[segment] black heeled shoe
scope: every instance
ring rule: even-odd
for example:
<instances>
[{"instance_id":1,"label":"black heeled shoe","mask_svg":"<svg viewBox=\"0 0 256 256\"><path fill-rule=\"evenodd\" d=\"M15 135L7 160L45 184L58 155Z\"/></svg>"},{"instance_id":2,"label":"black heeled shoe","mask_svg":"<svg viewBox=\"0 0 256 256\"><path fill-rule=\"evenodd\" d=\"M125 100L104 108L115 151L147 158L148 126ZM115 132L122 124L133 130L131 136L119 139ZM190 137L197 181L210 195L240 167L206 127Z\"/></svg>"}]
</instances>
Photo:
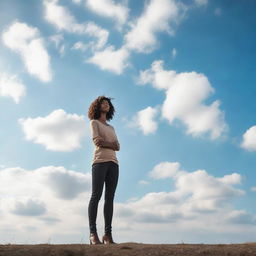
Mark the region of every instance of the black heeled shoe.
<instances>
[{"instance_id":1,"label":"black heeled shoe","mask_svg":"<svg viewBox=\"0 0 256 256\"><path fill-rule=\"evenodd\" d=\"M91 233L89 238L90 242L90 245L103 244L99 239L97 233Z\"/></svg>"}]
</instances>

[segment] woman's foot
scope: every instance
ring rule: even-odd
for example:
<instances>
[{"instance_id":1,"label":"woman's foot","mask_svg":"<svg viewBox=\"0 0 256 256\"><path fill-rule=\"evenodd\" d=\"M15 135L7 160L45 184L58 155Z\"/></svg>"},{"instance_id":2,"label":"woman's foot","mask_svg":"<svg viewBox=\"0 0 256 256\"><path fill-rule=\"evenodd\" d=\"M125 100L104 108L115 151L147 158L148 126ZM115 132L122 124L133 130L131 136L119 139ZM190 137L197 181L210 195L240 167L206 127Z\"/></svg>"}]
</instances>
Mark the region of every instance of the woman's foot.
<instances>
[{"instance_id":1,"label":"woman's foot","mask_svg":"<svg viewBox=\"0 0 256 256\"><path fill-rule=\"evenodd\" d=\"M99 239L97 233L91 233L89 238L91 246L92 245L99 244L103 244L102 243Z\"/></svg>"},{"instance_id":2,"label":"woman's foot","mask_svg":"<svg viewBox=\"0 0 256 256\"><path fill-rule=\"evenodd\" d=\"M104 234L104 235L102 239L102 240L104 244L116 244L113 240L111 232L110 234Z\"/></svg>"}]
</instances>

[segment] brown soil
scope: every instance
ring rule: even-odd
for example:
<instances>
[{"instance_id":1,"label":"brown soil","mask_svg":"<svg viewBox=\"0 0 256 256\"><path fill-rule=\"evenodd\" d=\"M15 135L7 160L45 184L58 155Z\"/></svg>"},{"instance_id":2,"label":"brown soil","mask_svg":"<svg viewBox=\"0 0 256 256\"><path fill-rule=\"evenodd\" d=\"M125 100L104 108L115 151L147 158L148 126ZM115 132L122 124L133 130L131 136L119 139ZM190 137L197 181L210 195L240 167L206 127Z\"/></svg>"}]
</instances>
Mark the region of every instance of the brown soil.
<instances>
[{"instance_id":1,"label":"brown soil","mask_svg":"<svg viewBox=\"0 0 256 256\"><path fill-rule=\"evenodd\" d=\"M256 243L232 244L216 244L212 245L206 244L153 244L131 243L119 243L121 244L109 245L68 244L55 245L51 244L25 245L13 245L15 244L0 245L0 256L256 256Z\"/></svg>"}]
</instances>

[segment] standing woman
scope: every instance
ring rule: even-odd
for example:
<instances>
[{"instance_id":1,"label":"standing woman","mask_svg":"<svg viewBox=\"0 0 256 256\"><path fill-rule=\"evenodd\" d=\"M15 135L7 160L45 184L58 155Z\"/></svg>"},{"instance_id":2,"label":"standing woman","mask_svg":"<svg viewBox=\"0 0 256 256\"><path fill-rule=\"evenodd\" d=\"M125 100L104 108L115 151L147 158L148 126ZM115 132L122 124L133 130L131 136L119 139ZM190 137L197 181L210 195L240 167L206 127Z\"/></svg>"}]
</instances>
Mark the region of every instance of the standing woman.
<instances>
[{"instance_id":1,"label":"standing woman","mask_svg":"<svg viewBox=\"0 0 256 256\"><path fill-rule=\"evenodd\" d=\"M115 191L118 182L119 170L119 166L115 151L120 151L120 146L113 126L112 126L106 122L113 118L115 110L110 98L104 96L100 96L92 102L89 108L88 115L90 120L90 124L92 139L95 145L94 155L92 162L92 193L88 208L88 212L90 233L90 244L111 244L115 243L112 237L112 228L113 204ZM105 183L104 219L105 221L105 233L102 239L102 243L99 239L97 233L96 224L98 204L102 194L104 184Z\"/></svg>"}]
</instances>

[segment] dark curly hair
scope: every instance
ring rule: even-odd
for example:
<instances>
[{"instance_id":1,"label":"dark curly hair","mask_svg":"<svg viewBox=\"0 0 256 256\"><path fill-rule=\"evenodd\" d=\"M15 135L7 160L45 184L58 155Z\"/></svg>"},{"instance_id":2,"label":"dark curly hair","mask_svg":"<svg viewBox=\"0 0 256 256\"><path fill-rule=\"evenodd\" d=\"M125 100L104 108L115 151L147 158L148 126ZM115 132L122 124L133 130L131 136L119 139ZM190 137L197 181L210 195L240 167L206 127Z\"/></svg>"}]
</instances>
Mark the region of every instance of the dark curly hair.
<instances>
[{"instance_id":1,"label":"dark curly hair","mask_svg":"<svg viewBox=\"0 0 256 256\"><path fill-rule=\"evenodd\" d=\"M96 98L91 104L88 111L88 117L91 121L93 119L97 119L99 118L101 113L100 110L101 104L103 100L107 100L109 104L110 107L108 113L106 114L106 118L107 120L111 120L112 119L114 115L115 109L111 102L111 99L114 99L110 97L107 97L103 95Z\"/></svg>"}]
</instances>

